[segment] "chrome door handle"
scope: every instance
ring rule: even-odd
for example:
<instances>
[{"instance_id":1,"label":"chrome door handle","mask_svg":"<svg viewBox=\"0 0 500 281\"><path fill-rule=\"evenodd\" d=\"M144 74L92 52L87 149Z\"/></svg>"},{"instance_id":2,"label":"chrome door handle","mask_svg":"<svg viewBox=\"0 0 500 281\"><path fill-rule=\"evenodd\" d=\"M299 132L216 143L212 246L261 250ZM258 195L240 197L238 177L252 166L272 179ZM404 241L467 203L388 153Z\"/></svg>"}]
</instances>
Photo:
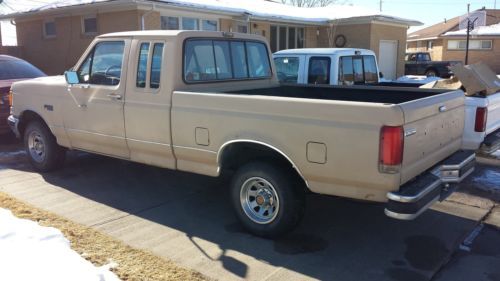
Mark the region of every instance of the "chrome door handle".
<instances>
[{"instance_id":1,"label":"chrome door handle","mask_svg":"<svg viewBox=\"0 0 500 281\"><path fill-rule=\"evenodd\" d=\"M108 94L107 96L112 99L115 100L121 100L122 98L122 96L118 94L112 93L113 94Z\"/></svg>"}]
</instances>

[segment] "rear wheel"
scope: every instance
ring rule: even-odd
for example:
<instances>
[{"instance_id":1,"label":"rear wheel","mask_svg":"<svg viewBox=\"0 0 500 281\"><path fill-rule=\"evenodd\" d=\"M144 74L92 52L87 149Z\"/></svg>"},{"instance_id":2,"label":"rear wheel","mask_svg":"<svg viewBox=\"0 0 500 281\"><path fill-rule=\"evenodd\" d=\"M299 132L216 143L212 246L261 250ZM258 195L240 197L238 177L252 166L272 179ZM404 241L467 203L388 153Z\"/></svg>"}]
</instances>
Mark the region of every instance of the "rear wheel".
<instances>
[{"instance_id":1,"label":"rear wheel","mask_svg":"<svg viewBox=\"0 0 500 281\"><path fill-rule=\"evenodd\" d=\"M428 77L437 77L439 76L437 71L434 69L430 69L426 71L425 75Z\"/></svg>"},{"instance_id":2,"label":"rear wheel","mask_svg":"<svg viewBox=\"0 0 500 281\"><path fill-rule=\"evenodd\" d=\"M290 169L285 169L262 162L254 162L245 165L238 169L232 180L231 187L231 195L233 206L239 219L246 229L256 235L270 238L279 236L293 229L299 222L303 215L305 196L303 190L296 179L294 172Z\"/></svg>"},{"instance_id":3,"label":"rear wheel","mask_svg":"<svg viewBox=\"0 0 500 281\"><path fill-rule=\"evenodd\" d=\"M62 166L65 158L65 149L57 144L56 139L47 126L42 122L37 120L29 123L24 132L24 144L27 155L30 162L35 169L36 170L42 172L46 172L54 170Z\"/></svg>"}]
</instances>

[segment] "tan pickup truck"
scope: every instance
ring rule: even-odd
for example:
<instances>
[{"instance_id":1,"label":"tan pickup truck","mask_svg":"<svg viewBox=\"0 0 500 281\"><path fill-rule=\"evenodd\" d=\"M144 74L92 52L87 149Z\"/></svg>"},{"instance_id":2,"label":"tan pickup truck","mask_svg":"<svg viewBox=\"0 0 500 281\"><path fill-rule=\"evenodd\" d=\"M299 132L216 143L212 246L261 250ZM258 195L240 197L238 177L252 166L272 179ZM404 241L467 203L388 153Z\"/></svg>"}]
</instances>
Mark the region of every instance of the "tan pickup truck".
<instances>
[{"instance_id":1,"label":"tan pickup truck","mask_svg":"<svg viewBox=\"0 0 500 281\"><path fill-rule=\"evenodd\" d=\"M217 177L225 170L234 171L229 193L237 215L246 228L257 235L271 237L285 233L298 224L304 209L304 199L306 191L385 203L387 216L400 219L413 219L437 200L441 199L474 169L474 153L460 150L464 121L464 92L427 89L329 86L280 86L276 78L269 48L264 38L252 35L217 32L177 31L138 31L103 35L96 38L73 69L62 76L40 78L16 83L12 86L13 104L9 121L13 129L24 141L28 157L36 170L43 172L52 170L62 165L66 148L86 151L161 167Z\"/></svg>"}]
</instances>

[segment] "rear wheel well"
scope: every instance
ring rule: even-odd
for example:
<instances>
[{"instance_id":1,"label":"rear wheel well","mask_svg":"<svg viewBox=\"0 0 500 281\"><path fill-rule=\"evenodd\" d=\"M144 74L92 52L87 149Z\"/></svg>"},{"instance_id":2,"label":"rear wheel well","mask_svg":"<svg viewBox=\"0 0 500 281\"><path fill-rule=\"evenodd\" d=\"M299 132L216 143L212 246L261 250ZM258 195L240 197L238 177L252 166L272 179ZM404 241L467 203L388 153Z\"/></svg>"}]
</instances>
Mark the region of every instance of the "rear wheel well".
<instances>
[{"instance_id":1,"label":"rear wheel well","mask_svg":"<svg viewBox=\"0 0 500 281\"><path fill-rule=\"evenodd\" d=\"M42 122L46 125L45 121L43 119L40 115L33 111L29 110L23 112L20 116L19 121L18 128L20 135L21 140L23 140L24 136L24 132L29 123L35 120L41 121Z\"/></svg>"},{"instance_id":2,"label":"rear wheel well","mask_svg":"<svg viewBox=\"0 0 500 281\"><path fill-rule=\"evenodd\" d=\"M248 142L236 142L224 147L219 158L219 164L222 171L232 170L233 171L246 164L252 162L260 161L270 163L274 165L278 165L291 171L291 173L298 181L302 182L304 187L306 187L306 182L292 162L278 150L263 144Z\"/></svg>"}]
</instances>

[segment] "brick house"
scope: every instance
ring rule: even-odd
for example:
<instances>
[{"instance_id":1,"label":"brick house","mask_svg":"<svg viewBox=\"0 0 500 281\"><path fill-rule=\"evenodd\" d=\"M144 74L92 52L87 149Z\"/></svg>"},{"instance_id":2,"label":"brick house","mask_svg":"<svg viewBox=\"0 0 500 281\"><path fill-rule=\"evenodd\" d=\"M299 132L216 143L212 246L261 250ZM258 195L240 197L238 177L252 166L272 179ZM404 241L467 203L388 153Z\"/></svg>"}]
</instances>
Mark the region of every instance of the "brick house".
<instances>
[{"instance_id":1,"label":"brick house","mask_svg":"<svg viewBox=\"0 0 500 281\"><path fill-rule=\"evenodd\" d=\"M459 23L460 17L456 17L412 33L408 34L407 48L407 52L426 51L430 53L433 60L444 61L451 60L464 62L465 56L466 33L465 29L459 30ZM500 10L485 9L486 19L486 26L478 27L471 33L469 53L469 64L480 62L487 63L495 72L500 73L500 29L497 24L500 23Z\"/></svg>"},{"instance_id":2,"label":"brick house","mask_svg":"<svg viewBox=\"0 0 500 281\"><path fill-rule=\"evenodd\" d=\"M379 64L386 77L392 78L404 74L404 61L406 34L409 26L421 25L421 22L389 16L351 6L334 6L323 8L299 8L278 3L274 0L210 0L202 1L184 0L116 0L112 1L80 0L75 2L65 1L47 5L36 9L1 15L0 19L11 19L16 23L18 45L22 48L23 57L49 74L59 74L72 67L81 54L96 35L111 32L146 29L150 30L166 29L213 30L232 32L242 32L262 35L269 41L272 51L295 48L332 47L350 47L372 49L381 58Z\"/></svg>"}]
</instances>

